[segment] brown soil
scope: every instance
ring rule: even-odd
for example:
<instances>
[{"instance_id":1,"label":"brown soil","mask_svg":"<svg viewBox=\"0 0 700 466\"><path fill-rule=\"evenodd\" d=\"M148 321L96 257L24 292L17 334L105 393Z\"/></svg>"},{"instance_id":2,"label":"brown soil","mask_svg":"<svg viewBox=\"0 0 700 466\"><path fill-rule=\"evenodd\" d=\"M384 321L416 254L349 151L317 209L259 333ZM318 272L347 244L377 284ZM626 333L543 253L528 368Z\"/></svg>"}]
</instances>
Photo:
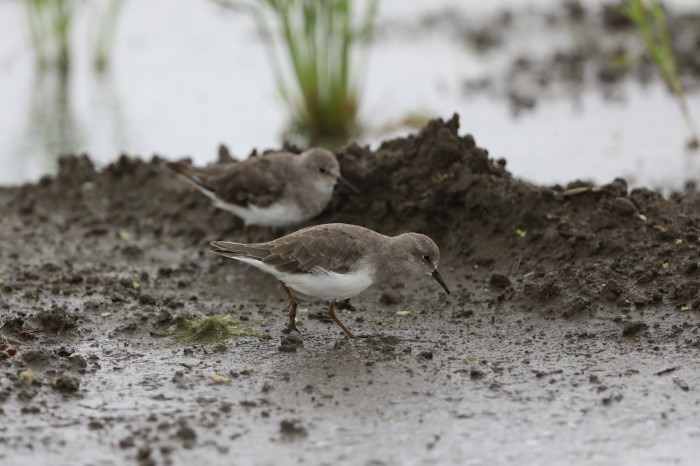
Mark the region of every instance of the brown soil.
<instances>
[{"instance_id":1,"label":"brown soil","mask_svg":"<svg viewBox=\"0 0 700 466\"><path fill-rule=\"evenodd\" d=\"M593 189L584 182L544 188L516 180L469 136L458 136L458 118L432 122L418 135L385 142L376 152L353 144L338 153L344 175L362 191L358 196L339 189L329 209L316 222L352 222L390 234L411 230L429 234L441 246L443 274L454 290L449 297L429 278L401 277L352 299L337 313L362 338L351 342L322 314L323 302L303 302L300 322L302 341L283 336L285 296L273 279L247 266L220 259L206 251L208 240L241 238L240 223L152 163L125 157L98 173L86 157L63 158L60 173L35 185L0 189L1 295L0 409L6 421L0 429L0 461L10 464L184 464L191 461L210 464L547 464L692 462L698 455L700 414L695 394L700 383L700 203L691 195L668 200L646 189L628 190L623 179ZM233 316L261 331L263 338L248 337L212 346L180 346L161 336L177 314Z\"/></svg>"}]
</instances>

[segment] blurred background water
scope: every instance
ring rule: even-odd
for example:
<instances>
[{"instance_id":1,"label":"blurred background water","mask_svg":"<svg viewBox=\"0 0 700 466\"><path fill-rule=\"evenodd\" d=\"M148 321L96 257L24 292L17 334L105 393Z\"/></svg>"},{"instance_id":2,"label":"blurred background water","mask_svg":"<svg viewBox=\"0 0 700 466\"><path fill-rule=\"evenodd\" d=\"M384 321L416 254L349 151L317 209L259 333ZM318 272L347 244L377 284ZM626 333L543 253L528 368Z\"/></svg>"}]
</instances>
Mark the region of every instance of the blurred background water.
<instances>
[{"instance_id":1,"label":"blurred background water","mask_svg":"<svg viewBox=\"0 0 700 466\"><path fill-rule=\"evenodd\" d=\"M524 102L501 85L517 57L543 58L579 40L586 33L571 25L559 28L547 27L552 11L560 11L563 3L553 0L522 1L502 0L489 2L450 0L415 2L380 0L375 35L360 73L362 79L360 119L367 130L357 141L375 146L382 139L415 131L408 123L435 116L449 118L455 111L461 115L462 132L469 133L496 158L505 158L514 176L549 185L583 178L603 183L621 175L634 184L677 190L688 181L700 181L700 155L686 151L687 130L674 100L656 76L642 82L635 79L624 80L608 93L596 85L564 86L562 93L531 89L524 93ZM90 62L90 48L96 32L95 16L87 12L78 16L73 42L75 58L69 78L37 71L24 9L21 0L2 0L0 8L0 184L9 185L33 181L56 171L59 154L87 152L99 166L116 159L123 152L149 158L156 153L169 158L190 157L199 164L215 161L218 144L225 143L236 157L245 158L253 149L278 148L288 120L265 54L265 46L250 15L222 8L209 0L124 0L108 70L96 74ZM669 11L700 13L698 1L678 0L663 3ZM697 119L700 114L700 86L690 87L687 100ZM479 31L483 27L483 36L467 38L461 30ZM594 13L606 2L583 2ZM490 41L500 42L488 52Z\"/></svg>"}]
</instances>

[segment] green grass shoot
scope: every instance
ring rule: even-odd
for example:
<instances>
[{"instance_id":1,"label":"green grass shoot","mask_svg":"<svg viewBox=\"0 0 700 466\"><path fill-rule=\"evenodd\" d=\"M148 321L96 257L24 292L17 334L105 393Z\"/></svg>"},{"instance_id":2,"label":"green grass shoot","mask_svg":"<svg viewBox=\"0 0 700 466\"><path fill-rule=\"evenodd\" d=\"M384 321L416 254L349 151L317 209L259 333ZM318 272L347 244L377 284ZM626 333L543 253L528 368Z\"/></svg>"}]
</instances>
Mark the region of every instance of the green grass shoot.
<instances>
[{"instance_id":1,"label":"green grass shoot","mask_svg":"<svg viewBox=\"0 0 700 466\"><path fill-rule=\"evenodd\" d=\"M109 4L102 16L94 52L93 64L97 71L103 71L108 67L110 55L112 50L116 35L118 18L120 17L123 4L123 0L110 0Z\"/></svg>"},{"instance_id":2,"label":"green grass shoot","mask_svg":"<svg viewBox=\"0 0 700 466\"><path fill-rule=\"evenodd\" d=\"M696 150L700 144L697 128L692 117L679 76L678 70L668 32L665 15L659 3L655 0L628 0L622 11L636 26L639 31L647 53L657 69L668 89L675 97L691 136L687 146Z\"/></svg>"},{"instance_id":3,"label":"green grass shoot","mask_svg":"<svg viewBox=\"0 0 700 466\"><path fill-rule=\"evenodd\" d=\"M37 64L40 70L57 69L62 76L67 76L70 71L74 56L73 35L74 27L78 16L82 14L91 3L83 0L24 0L29 31ZM94 54L94 66L99 71L104 70L108 64L110 51L115 37L117 20L124 0L110 0L100 18L95 18L99 27Z\"/></svg>"},{"instance_id":4,"label":"green grass shoot","mask_svg":"<svg viewBox=\"0 0 700 466\"><path fill-rule=\"evenodd\" d=\"M69 0L65 1L57 0L25 0L24 4L27 12L28 23L37 62L42 70L54 65L62 74L67 74L71 64L71 58L70 34L78 7L78 2Z\"/></svg>"},{"instance_id":5,"label":"green grass shoot","mask_svg":"<svg viewBox=\"0 0 700 466\"><path fill-rule=\"evenodd\" d=\"M352 10L352 0L259 0L245 3L232 0L215 0L218 4L247 11L255 20L259 33L266 43L268 56L277 87L291 115L291 134L302 136L309 145L345 143L358 129L359 89L358 74L360 51L371 39L378 7L378 0L369 0L364 11L357 20ZM285 75L286 68L292 71Z\"/></svg>"}]
</instances>

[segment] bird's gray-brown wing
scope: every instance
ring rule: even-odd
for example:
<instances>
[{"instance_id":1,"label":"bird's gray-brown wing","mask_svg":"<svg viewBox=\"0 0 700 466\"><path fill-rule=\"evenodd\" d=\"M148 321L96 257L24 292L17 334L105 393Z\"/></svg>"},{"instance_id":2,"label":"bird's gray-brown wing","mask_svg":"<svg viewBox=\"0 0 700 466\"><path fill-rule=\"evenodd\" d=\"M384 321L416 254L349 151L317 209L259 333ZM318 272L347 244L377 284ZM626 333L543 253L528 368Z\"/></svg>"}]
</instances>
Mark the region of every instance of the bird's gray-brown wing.
<instances>
[{"instance_id":1,"label":"bird's gray-brown wing","mask_svg":"<svg viewBox=\"0 0 700 466\"><path fill-rule=\"evenodd\" d=\"M271 242L273 246L268 255L261 259L263 263L275 267L279 272L294 273L304 273L322 270L339 273L347 273L356 268L363 255L366 246L357 234L351 230L337 228L333 225L321 225L296 232Z\"/></svg>"},{"instance_id":2,"label":"bird's gray-brown wing","mask_svg":"<svg viewBox=\"0 0 700 466\"><path fill-rule=\"evenodd\" d=\"M286 173L287 167L284 163L280 164L279 159L285 156L281 154L269 154L269 155L253 157L243 162L226 163L202 168L198 168L182 163L167 163L168 167L186 177L202 188L212 193L221 201L245 207L252 203L258 207L266 207L277 201L286 189L288 177Z\"/></svg>"},{"instance_id":3,"label":"bird's gray-brown wing","mask_svg":"<svg viewBox=\"0 0 700 466\"><path fill-rule=\"evenodd\" d=\"M288 177L285 172L287 167L280 164L276 157L264 156L259 156L247 160L234 170L209 177L207 181L218 198L223 201L243 206L253 204L259 207L266 207L274 203L282 196L288 182Z\"/></svg>"},{"instance_id":4,"label":"bird's gray-brown wing","mask_svg":"<svg viewBox=\"0 0 700 466\"><path fill-rule=\"evenodd\" d=\"M246 244L223 242L212 242L213 252L230 258L247 258L259 260L264 264L273 267L279 272L288 273L311 273L325 271L340 273L347 273L355 269L362 258L366 245L355 231L338 228L332 224L307 228L267 243Z\"/></svg>"},{"instance_id":5,"label":"bird's gray-brown wing","mask_svg":"<svg viewBox=\"0 0 700 466\"><path fill-rule=\"evenodd\" d=\"M172 162L160 159L159 163L163 166L180 175L199 187L212 191L207 182L210 177L217 176L223 173L234 171L240 162L230 162L213 164L203 167L193 167L190 163L182 161L176 162Z\"/></svg>"}]
</instances>

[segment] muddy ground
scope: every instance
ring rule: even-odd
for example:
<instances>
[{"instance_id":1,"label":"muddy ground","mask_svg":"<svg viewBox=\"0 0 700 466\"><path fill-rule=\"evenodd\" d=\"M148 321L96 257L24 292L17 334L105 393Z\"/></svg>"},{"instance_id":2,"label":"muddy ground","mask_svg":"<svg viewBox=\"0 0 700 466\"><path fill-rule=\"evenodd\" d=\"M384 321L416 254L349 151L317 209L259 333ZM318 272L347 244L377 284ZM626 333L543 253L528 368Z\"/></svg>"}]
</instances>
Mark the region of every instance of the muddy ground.
<instances>
[{"instance_id":1,"label":"muddy ground","mask_svg":"<svg viewBox=\"0 0 700 466\"><path fill-rule=\"evenodd\" d=\"M693 464L700 453L700 202L692 191L668 200L644 188L629 192L623 179L595 189L580 181L567 186L539 187L511 178L503 161L492 161L470 135L460 135L458 118L433 122L415 136L385 142L376 152L353 144L338 153L345 176L362 190L358 196L339 189L330 207L316 222L353 222L390 234L411 230L430 234L442 248L441 268L454 293L448 297L430 277L403 277L373 288L342 306L338 316L363 337L353 342L323 315L324 304L313 299L303 302L299 320L304 345L295 351L281 351L286 302L284 293L274 279L250 267L207 253L209 239L241 239L240 223L153 163L126 157L98 172L86 157L63 158L59 175L34 185L0 189L0 311L3 352L0 356L0 463L72 465L161 464ZM181 345L162 335L181 314L240 318L261 335L206 346Z\"/></svg>"}]
</instances>

